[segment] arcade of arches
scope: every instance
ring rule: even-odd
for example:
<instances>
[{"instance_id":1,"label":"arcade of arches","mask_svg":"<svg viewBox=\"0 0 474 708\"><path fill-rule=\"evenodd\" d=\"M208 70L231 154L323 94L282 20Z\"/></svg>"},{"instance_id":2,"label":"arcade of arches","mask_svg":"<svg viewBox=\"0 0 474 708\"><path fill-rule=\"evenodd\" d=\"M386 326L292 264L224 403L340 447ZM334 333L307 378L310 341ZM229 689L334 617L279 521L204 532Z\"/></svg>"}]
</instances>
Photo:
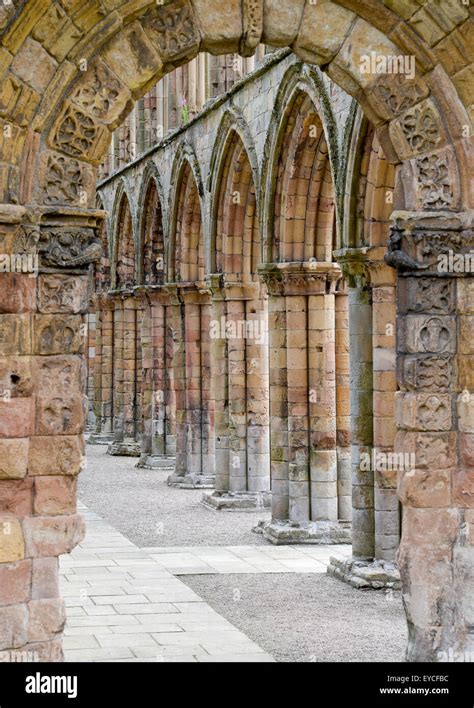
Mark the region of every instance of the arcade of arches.
<instances>
[{"instance_id":1,"label":"arcade of arches","mask_svg":"<svg viewBox=\"0 0 474 708\"><path fill-rule=\"evenodd\" d=\"M354 561L334 564L330 572L356 583L362 569L399 567L409 631L408 659L436 661L440 651L474 651L474 282L470 271L439 270L440 256L464 257L473 247L470 157L474 97L472 9L461 0L439 3L429 0L224 0L56 0L17 0L0 8L1 133L0 234L2 254L38 258L37 273L3 272L0 282L0 649L35 649L44 660L60 658L64 610L57 583L58 556L71 550L84 536L84 522L76 510L76 482L86 454L82 435L89 424L92 440L109 444L109 454L136 455L146 468L173 466L169 484L203 489L203 503L214 510L271 507L272 519L261 529L270 543L352 543ZM369 50L381 57L408 56L415 59L415 76L364 70L362 59ZM236 64L217 55L240 56L240 75L229 77Z\"/></svg>"}]
</instances>

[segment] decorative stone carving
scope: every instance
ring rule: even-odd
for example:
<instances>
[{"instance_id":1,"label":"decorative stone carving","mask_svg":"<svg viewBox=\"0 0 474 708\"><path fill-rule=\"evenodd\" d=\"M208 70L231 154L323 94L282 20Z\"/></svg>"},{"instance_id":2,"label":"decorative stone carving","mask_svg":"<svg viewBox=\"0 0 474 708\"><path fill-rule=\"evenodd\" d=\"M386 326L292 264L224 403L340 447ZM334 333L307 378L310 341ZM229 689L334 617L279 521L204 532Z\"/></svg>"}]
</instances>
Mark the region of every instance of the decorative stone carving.
<instances>
[{"instance_id":1,"label":"decorative stone carving","mask_svg":"<svg viewBox=\"0 0 474 708\"><path fill-rule=\"evenodd\" d=\"M78 204L81 197L81 191L84 186L83 175L81 165L77 160L64 157L51 155L48 159L45 178L45 204Z\"/></svg>"},{"instance_id":2,"label":"decorative stone carving","mask_svg":"<svg viewBox=\"0 0 474 708\"><path fill-rule=\"evenodd\" d=\"M417 76L413 80L402 73L390 75L383 75L367 92L375 98L378 107L380 106L383 116L390 119L404 111L410 109L428 95L428 89Z\"/></svg>"},{"instance_id":3,"label":"decorative stone carving","mask_svg":"<svg viewBox=\"0 0 474 708\"><path fill-rule=\"evenodd\" d=\"M63 353L68 354L78 353L84 350L84 338L85 330L81 329L82 319L80 316L73 316L65 317L58 315L35 315L34 349L36 354L43 355L50 355Z\"/></svg>"},{"instance_id":4,"label":"decorative stone carving","mask_svg":"<svg viewBox=\"0 0 474 708\"><path fill-rule=\"evenodd\" d=\"M449 353L454 353L456 346L456 330L455 323L450 317L438 316L431 316L409 315L400 323L401 331L399 333L405 335L399 337L400 344L406 343L406 351L409 353L440 353L444 352Z\"/></svg>"},{"instance_id":5,"label":"decorative stone carving","mask_svg":"<svg viewBox=\"0 0 474 708\"><path fill-rule=\"evenodd\" d=\"M41 274L38 280L38 307L39 311L46 314L51 313L62 312L74 314L84 313L88 311L89 293L89 280L88 276L79 276L73 279L66 275L56 274Z\"/></svg>"},{"instance_id":6,"label":"decorative stone carving","mask_svg":"<svg viewBox=\"0 0 474 708\"><path fill-rule=\"evenodd\" d=\"M419 394L411 393L407 394L399 393L396 396L396 418L399 428L411 430L430 431L437 431L450 430L452 425L451 396L448 394Z\"/></svg>"},{"instance_id":7,"label":"decorative stone carving","mask_svg":"<svg viewBox=\"0 0 474 708\"><path fill-rule=\"evenodd\" d=\"M342 277L341 270L332 264L311 262L300 264L284 264L258 267L261 280L266 284L269 295L316 294L334 292L338 282Z\"/></svg>"},{"instance_id":8,"label":"decorative stone carving","mask_svg":"<svg viewBox=\"0 0 474 708\"><path fill-rule=\"evenodd\" d=\"M435 467L435 469L444 469L452 466L455 457L453 447L453 435L444 433L434 434L419 433L416 437L416 455L417 467Z\"/></svg>"},{"instance_id":9,"label":"decorative stone carving","mask_svg":"<svg viewBox=\"0 0 474 708\"><path fill-rule=\"evenodd\" d=\"M416 159L416 166L423 207L427 209L441 209L451 207L454 198L453 183L453 179L450 173L448 159L446 155L431 154Z\"/></svg>"},{"instance_id":10,"label":"decorative stone carving","mask_svg":"<svg viewBox=\"0 0 474 708\"><path fill-rule=\"evenodd\" d=\"M435 148L439 142L441 138L439 126L439 120L433 109L428 106L418 106L411 111L405 114L400 123L405 138L408 144L414 153L419 153Z\"/></svg>"},{"instance_id":11,"label":"decorative stone carving","mask_svg":"<svg viewBox=\"0 0 474 708\"><path fill-rule=\"evenodd\" d=\"M199 46L200 38L197 29L193 10L187 0L180 0L171 4L159 9L156 16L147 23L147 30L155 41L163 62L174 62L193 52Z\"/></svg>"},{"instance_id":12,"label":"decorative stone carving","mask_svg":"<svg viewBox=\"0 0 474 708\"><path fill-rule=\"evenodd\" d=\"M110 113L113 109L115 104L121 93L122 87L118 80L105 64L98 62L90 68L85 78L76 89L71 96L71 100L81 108L84 112L101 120L108 118L110 119Z\"/></svg>"},{"instance_id":13,"label":"decorative stone carving","mask_svg":"<svg viewBox=\"0 0 474 708\"><path fill-rule=\"evenodd\" d=\"M400 378L403 385L412 390L423 390L444 391L449 390L453 377L453 362L452 357L444 355L442 356L426 356L422 357L408 356L400 363L402 369Z\"/></svg>"},{"instance_id":14,"label":"decorative stone carving","mask_svg":"<svg viewBox=\"0 0 474 708\"><path fill-rule=\"evenodd\" d=\"M71 356L56 356L45 359L38 358L35 365L37 386L36 431L37 435L75 435L81 433L84 417L84 409L81 393L85 374L82 361L79 357Z\"/></svg>"},{"instance_id":15,"label":"decorative stone carving","mask_svg":"<svg viewBox=\"0 0 474 708\"><path fill-rule=\"evenodd\" d=\"M420 278L406 278L407 297L406 310L413 312L432 312L440 314L449 314L454 308L454 301L453 284L452 279ZM401 286L403 289L404 283Z\"/></svg>"},{"instance_id":16,"label":"decorative stone carving","mask_svg":"<svg viewBox=\"0 0 474 708\"><path fill-rule=\"evenodd\" d=\"M437 270L439 256L444 255L463 253L469 252L474 244L474 240L472 234L448 231L444 232L435 232L415 231L413 237L413 249L418 259L425 263L431 269Z\"/></svg>"},{"instance_id":17,"label":"decorative stone carving","mask_svg":"<svg viewBox=\"0 0 474 708\"><path fill-rule=\"evenodd\" d=\"M37 252L37 248L40 236L39 226L35 225L26 224L19 229L15 237L14 246L14 252L22 254L33 254Z\"/></svg>"},{"instance_id":18,"label":"decorative stone carving","mask_svg":"<svg viewBox=\"0 0 474 708\"><path fill-rule=\"evenodd\" d=\"M441 230L429 228L416 228L411 229L400 219L396 219L395 224L391 225L388 247L384 262L400 271L425 271L425 275L436 276L442 273L440 266L440 255L453 258L457 255L470 253L474 246L474 232L469 229L464 230L460 228ZM451 275L465 275L454 271Z\"/></svg>"},{"instance_id":19,"label":"decorative stone carving","mask_svg":"<svg viewBox=\"0 0 474 708\"><path fill-rule=\"evenodd\" d=\"M42 265L69 268L80 268L100 260L102 251L100 243L93 229L73 227L65 228L56 228L52 227L41 231L38 246Z\"/></svg>"},{"instance_id":20,"label":"decorative stone carving","mask_svg":"<svg viewBox=\"0 0 474 708\"><path fill-rule=\"evenodd\" d=\"M101 146L108 138L109 134L105 127L97 124L92 117L88 115L72 104L68 104L63 111L58 120L53 131L51 141L52 147L66 154L76 157L97 161L101 156Z\"/></svg>"},{"instance_id":21,"label":"decorative stone carving","mask_svg":"<svg viewBox=\"0 0 474 708\"><path fill-rule=\"evenodd\" d=\"M401 222L397 220L396 224L391 225L387 251L384 257L385 262L390 266L400 271L417 270L424 267L408 255L402 250L402 244L404 233L404 228Z\"/></svg>"},{"instance_id":22,"label":"decorative stone carving","mask_svg":"<svg viewBox=\"0 0 474 708\"><path fill-rule=\"evenodd\" d=\"M84 380L85 374L84 364L80 358L76 356L51 356L46 358L36 358L34 361L34 377L37 387L38 393L43 394L80 391Z\"/></svg>"}]
</instances>

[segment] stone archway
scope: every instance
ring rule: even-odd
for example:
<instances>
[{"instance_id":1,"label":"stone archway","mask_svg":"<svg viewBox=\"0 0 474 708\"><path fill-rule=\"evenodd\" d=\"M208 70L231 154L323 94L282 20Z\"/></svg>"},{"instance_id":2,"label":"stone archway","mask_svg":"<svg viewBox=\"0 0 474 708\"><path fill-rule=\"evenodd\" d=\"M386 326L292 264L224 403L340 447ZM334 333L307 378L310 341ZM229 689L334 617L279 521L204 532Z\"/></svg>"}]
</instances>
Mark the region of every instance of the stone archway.
<instances>
[{"instance_id":1,"label":"stone archway","mask_svg":"<svg viewBox=\"0 0 474 708\"><path fill-rule=\"evenodd\" d=\"M326 136L334 123L333 116L317 109L327 98L324 86L319 87L292 69L280 89L282 109L269 133L267 154L274 154L274 163L267 165L264 238L267 262L259 269L269 292L271 474L272 482L272 522L265 527L265 536L274 543L285 543L289 541L338 543L350 541L350 524L346 518L339 518L336 395L336 294L342 274L338 265L332 262L336 224L336 192ZM338 306L338 320L344 311Z\"/></svg>"},{"instance_id":2,"label":"stone archway","mask_svg":"<svg viewBox=\"0 0 474 708\"><path fill-rule=\"evenodd\" d=\"M203 205L202 201L203 189L198 163L191 149L184 144L174 160L172 184L176 185L171 211L172 217L169 251L169 262L171 323L174 346L173 359L173 384L176 403L176 471L169 479L169 483L183 487L212 487L214 480L214 444L212 431L213 405L211 394L211 351L209 334L211 311L211 293L205 282L205 254L202 215Z\"/></svg>"},{"instance_id":3,"label":"stone archway","mask_svg":"<svg viewBox=\"0 0 474 708\"><path fill-rule=\"evenodd\" d=\"M248 156L255 153L245 121L240 114L225 113L220 126L212 160L215 166L210 175L209 190L214 198L210 256L212 275L207 277L213 296L213 318L211 324L214 369L213 373L215 410L216 470L216 492L204 496L204 503L216 509L258 509L269 505L270 478L269 461L268 365L267 346L267 305L257 271L261 256L257 191L258 171Z\"/></svg>"},{"instance_id":4,"label":"stone archway","mask_svg":"<svg viewBox=\"0 0 474 708\"><path fill-rule=\"evenodd\" d=\"M398 270L397 358L400 391L397 395L397 450L413 450L417 456L416 474L400 480L404 514L400 560L410 633L408 658L436 660L441 650L472 650L473 615L468 597L473 581L472 436L472 278L450 273L440 278L436 258L446 250L462 254L472 248L472 189L469 179L469 165L473 84L469 47L473 44L470 10L460 2L441 5L405 0L387 5L381 1L321 0L315 5L301 0L172 0L158 6L153 0L77 3L29 2L18 8L6 5L1 12L2 50L1 242L5 254L38 250L41 270L37 279L15 273L2 274L1 339L6 371L15 369L20 356L25 386L9 386L10 395L0 402L2 465L0 486L30 480L29 495L61 489L66 503L52 513L35 506L35 514L13 504L2 512L1 578L10 602L1 610L2 624L11 628L4 643L27 649L32 643L45 660L60 656L60 641L56 638L64 619L62 600L45 593L43 567L54 577L58 555L71 549L81 537L82 525L64 481L79 472L82 458L83 326L87 306L88 268L101 254L96 230L104 216L94 205L95 167L101 160L113 129L120 124L136 99L171 68L190 60L202 49L215 53L251 54L260 40L274 46L287 46L307 61L321 65L336 83L356 98L374 125L386 158L397 165L398 198L393 208L389 263ZM417 59L414 78L365 70L364 56L370 47L382 59L402 54ZM46 283L62 278L73 286L67 297L51 301ZM56 365L75 372L65 391L61 378L51 374ZM445 494L435 495L436 480L446 480ZM54 333L46 345L40 334L45 327ZM48 627L40 621L47 604ZM61 403L56 412L50 403L57 398ZM68 424L62 425L66 408Z\"/></svg>"},{"instance_id":5,"label":"stone archway","mask_svg":"<svg viewBox=\"0 0 474 708\"><path fill-rule=\"evenodd\" d=\"M164 202L161 181L155 167L150 162L145 171L138 203L139 217L139 289L143 298L143 315L141 333L142 361L143 370L142 381L142 440L139 467L153 468L170 465L175 449L175 423L174 416L170 415L169 357L167 353L168 346L166 306L160 287L166 280L167 265L164 227Z\"/></svg>"}]
</instances>

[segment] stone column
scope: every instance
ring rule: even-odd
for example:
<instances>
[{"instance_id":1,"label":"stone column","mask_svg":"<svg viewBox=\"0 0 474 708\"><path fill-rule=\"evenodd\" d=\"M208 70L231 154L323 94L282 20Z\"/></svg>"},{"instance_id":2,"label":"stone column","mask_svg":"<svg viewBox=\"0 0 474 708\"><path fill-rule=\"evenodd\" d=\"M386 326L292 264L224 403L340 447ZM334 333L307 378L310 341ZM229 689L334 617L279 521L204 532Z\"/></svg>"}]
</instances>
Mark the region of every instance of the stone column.
<instances>
[{"instance_id":1,"label":"stone column","mask_svg":"<svg viewBox=\"0 0 474 708\"><path fill-rule=\"evenodd\" d=\"M58 556L71 551L84 536L84 522L76 512L76 477L84 463L83 436L86 405L86 377L84 354L90 287L89 265L100 256L100 245L95 231L104 212L71 208L66 213L38 207L30 212L19 206L3 204L0 208L0 251L11 257L12 272L2 274L0 305L0 341L2 352L0 363L0 650L8 650L7 661L15 661L15 652L32 652L37 661L57 661L62 659L61 634L65 621L64 602L59 596ZM15 273L14 259L20 256L27 263L27 272Z\"/></svg>"},{"instance_id":2,"label":"stone column","mask_svg":"<svg viewBox=\"0 0 474 708\"><path fill-rule=\"evenodd\" d=\"M216 409L216 488L213 493L203 494L203 504L219 510L259 509L270 505L268 379L267 333L268 327L265 302L261 296L259 283L222 283L220 276L212 276L210 280L213 297L213 319L211 325L211 343L213 350L213 393Z\"/></svg>"},{"instance_id":3,"label":"stone column","mask_svg":"<svg viewBox=\"0 0 474 708\"><path fill-rule=\"evenodd\" d=\"M374 554L375 559L394 563L400 540L400 505L397 493L397 458L394 454L395 428L395 394L397 390L396 371L396 273L382 261L384 249L370 249L370 262L368 266L372 290L373 340L373 443L376 454L374 458L374 501L375 523Z\"/></svg>"},{"instance_id":4,"label":"stone column","mask_svg":"<svg viewBox=\"0 0 474 708\"><path fill-rule=\"evenodd\" d=\"M350 542L350 523L338 520L336 430L335 347L335 286L341 275L340 267L331 263L307 262L263 266L259 269L269 291L270 380L270 421L272 500L272 521L263 527L265 536L274 543L333 543Z\"/></svg>"},{"instance_id":5,"label":"stone column","mask_svg":"<svg viewBox=\"0 0 474 708\"><path fill-rule=\"evenodd\" d=\"M336 434L337 444L337 482L338 518L342 521L351 521L352 517L351 486L351 455L350 444L351 440L350 417L350 378L349 355L349 310L347 285L345 280L341 279L338 283L335 295L335 343L336 365L336 416L337 430Z\"/></svg>"},{"instance_id":6,"label":"stone column","mask_svg":"<svg viewBox=\"0 0 474 708\"><path fill-rule=\"evenodd\" d=\"M215 479L214 407L211 390L211 346L210 341L211 301L211 291L205 288L201 289L196 285L177 284L177 293L180 301L181 319L180 327L184 343L184 362L183 371L175 370L175 378L177 390L176 471L168 480L168 484L184 488L213 488ZM178 376L184 377L179 381Z\"/></svg>"},{"instance_id":7,"label":"stone column","mask_svg":"<svg viewBox=\"0 0 474 708\"><path fill-rule=\"evenodd\" d=\"M167 329L167 310L170 303L169 293L161 286L148 288L146 292L148 303L145 309L141 336L143 367L143 380L142 391L143 401L142 414L143 422L142 451L140 460L136 467L151 469L162 469L173 470L175 461L173 442L170 431L168 417L170 402L167 378Z\"/></svg>"},{"instance_id":8,"label":"stone column","mask_svg":"<svg viewBox=\"0 0 474 708\"><path fill-rule=\"evenodd\" d=\"M352 511L353 554L350 560L332 557L328 572L356 587L367 588L400 587L399 574L393 563L399 540L399 506L395 487L396 473L393 468L395 365L395 279L383 260L385 249L364 247L357 249L345 249L335 254L349 283L350 411L351 427Z\"/></svg>"},{"instance_id":9,"label":"stone column","mask_svg":"<svg viewBox=\"0 0 474 708\"><path fill-rule=\"evenodd\" d=\"M403 529L398 558L403 584L403 597L409 626L408 659L415 661L469 661L474 651L474 613L473 598L474 576L474 461L472 444L474 429L474 316L474 283L472 263L474 244L472 213L413 214L398 212L391 233L388 262L398 270L397 348L399 359L397 370L400 391L396 395L396 453L415 456L415 467L408 465L399 472L399 493L403 506Z\"/></svg>"},{"instance_id":10,"label":"stone column","mask_svg":"<svg viewBox=\"0 0 474 708\"><path fill-rule=\"evenodd\" d=\"M136 412L138 389L137 378L137 303L131 292L120 291L115 311L114 326L114 441L108 446L108 454L115 456L125 456L140 457L141 444L137 439L137 427Z\"/></svg>"},{"instance_id":11,"label":"stone column","mask_svg":"<svg viewBox=\"0 0 474 708\"><path fill-rule=\"evenodd\" d=\"M97 323L96 346L96 355L94 365L96 429L88 438L88 443L107 445L114 440L112 415L113 401L113 313L114 309L113 302L105 295L97 295L96 299Z\"/></svg>"}]
</instances>

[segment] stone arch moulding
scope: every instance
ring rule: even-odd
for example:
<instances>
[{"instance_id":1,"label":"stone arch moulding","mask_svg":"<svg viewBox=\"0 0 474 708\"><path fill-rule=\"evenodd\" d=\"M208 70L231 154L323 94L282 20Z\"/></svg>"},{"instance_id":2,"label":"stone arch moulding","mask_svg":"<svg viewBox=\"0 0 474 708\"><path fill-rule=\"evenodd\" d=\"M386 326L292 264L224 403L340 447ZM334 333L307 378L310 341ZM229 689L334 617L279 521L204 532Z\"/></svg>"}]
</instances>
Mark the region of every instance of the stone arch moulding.
<instances>
[{"instance_id":1,"label":"stone arch moulding","mask_svg":"<svg viewBox=\"0 0 474 708\"><path fill-rule=\"evenodd\" d=\"M262 235L263 263L270 263L274 260L272 252L273 246L274 218L273 209L277 177L277 164L281 149L287 122L299 94L306 94L311 101L320 123L328 151L328 164L333 176L333 183L336 188L334 175L339 163L339 151L337 134L334 117L327 93L321 78L316 71L308 71L297 64L288 69L282 82L276 99L271 123L269 127L265 145L263 163L261 173L261 182L262 202L260 212L260 228Z\"/></svg>"},{"instance_id":2,"label":"stone arch moulding","mask_svg":"<svg viewBox=\"0 0 474 708\"><path fill-rule=\"evenodd\" d=\"M183 142L177 149L171 172L168 214L169 212L169 234L167 258L168 268L168 281L175 282L178 275L175 271L176 265L176 253L177 245L176 241L177 231L177 220L181 187L181 182L184 170L189 167L196 186L201 213L201 235L205 261L205 270L207 270L206 254L207 250L206 246L207 240L204 230L204 218L205 210L204 189L199 162L193 147L189 142Z\"/></svg>"},{"instance_id":3,"label":"stone arch moulding","mask_svg":"<svg viewBox=\"0 0 474 708\"><path fill-rule=\"evenodd\" d=\"M215 251L217 220L219 205L221 179L225 165L227 154L234 135L238 136L242 144L251 167L253 184L255 188L256 206L256 218L258 224L261 204L261 192L260 173L257 154L250 129L243 115L235 106L225 112L220 123L216 136L209 166L209 172L206 186L210 196L210 212L211 216L210 227L209 272L215 272Z\"/></svg>"},{"instance_id":4,"label":"stone arch moulding","mask_svg":"<svg viewBox=\"0 0 474 708\"><path fill-rule=\"evenodd\" d=\"M118 283L118 275L117 270L121 245L121 236L119 232L120 226L120 220L124 206L128 208L130 217L131 227L132 244L134 249L135 264L134 269L134 282L136 281L137 267L137 237L136 218L134 218L133 201L132 193L125 179L122 179L114 200L111 217L111 246L112 258L111 267L112 287L117 287Z\"/></svg>"},{"instance_id":5,"label":"stone arch moulding","mask_svg":"<svg viewBox=\"0 0 474 708\"><path fill-rule=\"evenodd\" d=\"M104 156L113 129L121 123L131 107L162 75L204 50L213 53L250 52L261 41L271 46L291 48L301 59L321 66L338 85L355 97L376 127L386 158L399 164L407 202L397 207L389 244L390 262L398 271L398 365L401 390L397 397L398 447L418 450L420 475L429 473L438 480L450 478L442 501L414 488L419 476L400 479L400 495L405 508L400 560L410 634L408 657L415 660L438 660L440 650L473 650L473 616L467 601L472 585L473 552L472 469L468 473L467 437L472 431L472 400L459 399L460 391L473 385L468 376L471 284L468 277L437 277L436 256L447 246L457 253L472 247L471 139L474 98L470 49L473 35L469 8L460 3L420 4L415 0L387 5L383 1L320 0L315 4L297 0L172 0L159 5L153 0L90 2L86 13L77 3L57 3L32 0L16 8L13 3L2 12L2 119L0 219L4 254L38 247L41 258L38 284L26 275L2 274L5 341L11 341L19 314L26 328L33 312L38 326L45 317L43 281L53 276L73 282L77 301L57 304L54 313L59 323L66 315L77 333L85 313L83 293L90 263L98 257L92 239L98 216L94 210L95 168ZM22 427L4 427L7 453L20 464L22 476L36 477L62 469L66 475L80 472L82 451L81 385L66 390L43 368L32 389L13 399ZM0 558L5 563L58 555L72 549L83 536L83 524L72 504L69 515L36 517L16 515L10 547ZM369 48L382 56L408 55L416 58L415 78L363 72L361 60ZM61 658L60 632L63 606L58 596L49 603L57 625L43 640L42 659ZM46 397L69 397L70 422L66 430L59 420L47 421L42 406ZM47 368L66 346L45 349L25 335L21 353ZM20 609L17 635L28 648L28 608L34 613L30 579ZM83 360L83 343L78 335L66 348L78 368ZM53 523L59 530L56 543L45 546L40 539ZM429 410L433 397L441 413L434 419ZM73 258L71 244L85 252ZM436 566L436 585L431 574Z\"/></svg>"},{"instance_id":6,"label":"stone arch moulding","mask_svg":"<svg viewBox=\"0 0 474 708\"><path fill-rule=\"evenodd\" d=\"M168 241L168 228L169 224L168 213L163 186L159 171L154 162L151 159L147 164L141 178L141 183L137 201L137 234L138 246L137 251L139 255L138 274L138 280L141 285L144 277L143 268L143 250L145 242L145 225L147 200L151 186L154 184L161 212L161 220L162 238L165 245ZM165 261L164 265L165 273L167 272L167 265ZM165 247L165 256L166 254L166 245Z\"/></svg>"},{"instance_id":7,"label":"stone arch moulding","mask_svg":"<svg viewBox=\"0 0 474 708\"><path fill-rule=\"evenodd\" d=\"M366 197L365 193L366 185L362 195L359 183L364 160L367 161L366 169L370 164L374 144L378 145L380 157L390 166L388 170L390 183L395 178L397 166L387 160L384 154L380 154L381 147L373 126L358 107L354 114L350 129L345 137L345 145L344 154L348 156L343 175L344 182L343 201L343 229L339 248L357 248L372 245L364 242L364 238L358 233L357 228L359 201L365 202ZM381 177L377 172L373 179L373 186L380 190L384 185L386 188L385 199L389 198L384 208L383 203L379 198L376 207L372 206L371 220L379 221L387 219L387 212L393 210L393 205L405 203L402 179L398 183L382 185Z\"/></svg>"}]
</instances>

